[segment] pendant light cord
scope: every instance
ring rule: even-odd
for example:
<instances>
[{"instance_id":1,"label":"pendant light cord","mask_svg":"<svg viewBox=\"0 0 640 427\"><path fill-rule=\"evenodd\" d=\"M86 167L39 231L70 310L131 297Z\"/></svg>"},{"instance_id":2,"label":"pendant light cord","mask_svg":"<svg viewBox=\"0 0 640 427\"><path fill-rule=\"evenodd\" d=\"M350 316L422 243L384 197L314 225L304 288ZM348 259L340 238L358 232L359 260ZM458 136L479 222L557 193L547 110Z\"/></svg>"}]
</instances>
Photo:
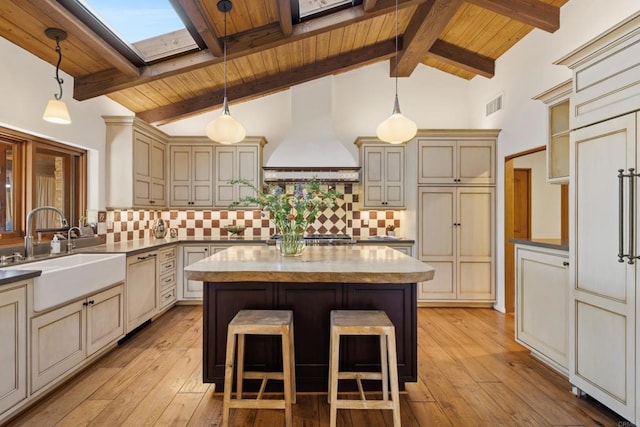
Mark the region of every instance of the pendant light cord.
<instances>
[{"instance_id":1,"label":"pendant light cord","mask_svg":"<svg viewBox=\"0 0 640 427\"><path fill-rule=\"evenodd\" d=\"M224 11L224 29L223 52L223 65L224 83L223 110L223 114L229 115L228 103L227 98L227 15L228 11Z\"/></svg>"},{"instance_id":2,"label":"pendant light cord","mask_svg":"<svg viewBox=\"0 0 640 427\"><path fill-rule=\"evenodd\" d=\"M398 91L398 0L396 0L395 9L395 65L395 93L397 99Z\"/></svg>"},{"instance_id":3,"label":"pendant light cord","mask_svg":"<svg viewBox=\"0 0 640 427\"><path fill-rule=\"evenodd\" d=\"M62 57L62 56L61 50L59 42L61 40L57 37L55 38L56 42L56 48L55 50L58 54L58 59L56 67L56 74L54 78L58 82L59 86L60 93L58 94L54 94L55 99L58 100L62 99L63 93L63 89L62 85L63 83L63 79L59 77L59 68L61 63Z\"/></svg>"}]
</instances>

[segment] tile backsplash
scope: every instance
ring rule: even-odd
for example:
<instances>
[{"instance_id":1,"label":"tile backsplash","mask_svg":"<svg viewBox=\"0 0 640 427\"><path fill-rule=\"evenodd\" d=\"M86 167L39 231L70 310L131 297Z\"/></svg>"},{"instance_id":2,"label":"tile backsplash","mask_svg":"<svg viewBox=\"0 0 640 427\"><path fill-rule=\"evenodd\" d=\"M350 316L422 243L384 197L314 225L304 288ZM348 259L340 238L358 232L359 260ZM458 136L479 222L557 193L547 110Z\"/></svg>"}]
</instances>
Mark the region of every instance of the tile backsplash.
<instances>
[{"instance_id":1,"label":"tile backsplash","mask_svg":"<svg viewBox=\"0 0 640 427\"><path fill-rule=\"evenodd\" d=\"M265 239L275 233L275 228L269 219L264 217L262 211L237 209L229 210L183 210L172 209L163 211L149 210L115 210L107 211L104 221L98 221L98 234L105 236L106 244L151 237L151 228L155 220L160 217L168 223L170 228L177 228L179 238L225 238L229 235L224 227L231 224L245 225L246 229L244 235ZM401 227L399 211L361 211L357 184L337 184L335 189L343 195L333 208L327 209L319 215L315 224L309 229L309 233L344 233L364 239L373 236L386 234L386 225L393 225L397 228Z\"/></svg>"}]
</instances>

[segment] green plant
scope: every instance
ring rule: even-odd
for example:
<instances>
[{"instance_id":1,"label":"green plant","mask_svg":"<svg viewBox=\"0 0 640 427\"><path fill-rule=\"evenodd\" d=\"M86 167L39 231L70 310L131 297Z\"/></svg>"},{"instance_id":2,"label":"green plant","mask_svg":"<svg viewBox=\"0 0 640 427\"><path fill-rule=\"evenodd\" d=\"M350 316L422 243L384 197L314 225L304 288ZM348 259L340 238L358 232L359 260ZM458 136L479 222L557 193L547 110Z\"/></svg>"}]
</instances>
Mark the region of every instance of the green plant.
<instances>
[{"instance_id":1,"label":"green plant","mask_svg":"<svg viewBox=\"0 0 640 427\"><path fill-rule=\"evenodd\" d=\"M256 193L252 196L247 196L231 204L230 207L258 205L264 213L268 212L277 229L280 234L288 234L293 233L302 234L316 221L319 214L324 209L333 207L336 200L340 198L342 194L332 189L323 190L319 182L314 179L304 183L293 183L293 193L287 193L283 187L275 185L266 186L263 190L258 189L251 183L243 179L232 179L229 184L239 184L249 187Z\"/></svg>"}]
</instances>

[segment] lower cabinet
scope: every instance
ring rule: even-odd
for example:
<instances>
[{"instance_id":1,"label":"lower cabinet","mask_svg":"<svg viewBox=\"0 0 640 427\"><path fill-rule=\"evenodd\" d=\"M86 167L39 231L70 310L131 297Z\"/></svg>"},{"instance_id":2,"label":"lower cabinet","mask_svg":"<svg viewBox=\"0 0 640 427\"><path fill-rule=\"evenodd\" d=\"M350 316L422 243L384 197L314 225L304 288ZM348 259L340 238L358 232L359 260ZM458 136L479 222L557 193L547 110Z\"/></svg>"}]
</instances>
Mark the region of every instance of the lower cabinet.
<instances>
[{"instance_id":1,"label":"lower cabinet","mask_svg":"<svg viewBox=\"0 0 640 427\"><path fill-rule=\"evenodd\" d=\"M565 375L568 375L569 331L569 293L568 252L565 251L528 246L516 245L516 279L515 340L531 350L534 355Z\"/></svg>"},{"instance_id":2,"label":"lower cabinet","mask_svg":"<svg viewBox=\"0 0 640 427\"><path fill-rule=\"evenodd\" d=\"M168 309L176 302L177 298L176 285L177 287L177 246L164 247L158 251L158 309L162 312Z\"/></svg>"},{"instance_id":3,"label":"lower cabinet","mask_svg":"<svg viewBox=\"0 0 640 427\"><path fill-rule=\"evenodd\" d=\"M158 295L157 270L157 261L158 253L153 251L127 257L126 294L126 332L129 333L157 314L159 309Z\"/></svg>"},{"instance_id":4,"label":"lower cabinet","mask_svg":"<svg viewBox=\"0 0 640 427\"><path fill-rule=\"evenodd\" d=\"M35 393L43 387L67 373L97 351L123 336L124 332L123 299L123 286L121 284L101 292L58 308L31 319L31 393Z\"/></svg>"},{"instance_id":5,"label":"lower cabinet","mask_svg":"<svg viewBox=\"0 0 640 427\"><path fill-rule=\"evenodd\" d=\"M0 424L2 419L2 414L13 406L27 398L27 311L26 307L27 295L27 283L18 283L20 284L3 286L0 292L0 364L1 368L0 383Z\"/></svg>"},{"instance_id":6,"label":"lower cabinet","mask_svg":"<svg viewBox=\"0 0 640 427\"><path fill-rule=\"evenodd\" d=\"M220 244L213 245L183 245L182 270L187 266L201 260L230 247L230 245ZM201 301L203 297L203 282L201 281L191 280L187 279L183 271L182 290L181 300L194 300Z\"/></svg>"}]
</instances>

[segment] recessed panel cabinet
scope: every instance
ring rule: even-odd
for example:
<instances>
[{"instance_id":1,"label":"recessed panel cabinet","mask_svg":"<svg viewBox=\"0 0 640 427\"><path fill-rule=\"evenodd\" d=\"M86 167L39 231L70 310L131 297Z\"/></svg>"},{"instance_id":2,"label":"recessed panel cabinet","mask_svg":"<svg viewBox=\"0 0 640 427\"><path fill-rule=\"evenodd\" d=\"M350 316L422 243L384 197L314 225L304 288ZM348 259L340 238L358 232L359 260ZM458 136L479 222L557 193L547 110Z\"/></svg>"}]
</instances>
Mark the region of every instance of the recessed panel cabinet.
<instances>
[{"instance_id":1,"label":"recessed panel cabinet","mask_svg":"<svg viewBox=\"0 0 640 427\"><path fill-rule=\"evenodd\" d=\"M493 303L495 296L494 254L495 250L495 213L494 188L488 187L419 187L419 206L420 212L418 258L434 267L436 271L433 280L419 284L418 301L464 301Z\"/></svg>"},{"instance_id":2,"label":"recessed panel cabinet","mask_svg":"<svg viewBox=\"0 0 640 427\"><path fill-rule=\"evenodd\" d=\"M126 332L129 333L158 313L159 305L158 299L157 268L157 252L146 252L141 254L127 257L126 296Z\"/></svg>"},{"instance_id":3,"label":"recessed panel cabinet","mask_svg":"<svg viewBox=\"0 0 640 427\"><path fill-rule=\"evenodd\" d=\"M197 145L170 145L170 206L175 207L211 207L213 203L213 188L214 182L213 177L213 145L204 143Z\"/></svg>"},{"instance_id":4,"label":"recessed panel cabinet","mask_svg":"<svg viewBox=\"0 0 640 427\"><path fill-rule=\"evenodd\" d=\"M27 309L26 305L27 299L27 284L21 284L4 286L0 293L0 364L1 368L0 383L0 419L2 419L2 414L13 406L27 398Z\"/></svg>"},{"instance_id":5,"label":"recessed panel cabinet","mask_svg":"<svg viewBox=\"0 0 640 427\"><path fill-rule=\"evenodd\" d=\"M242 184L231 184L229 181L233 179L240 178L247 181L259 189L261 181L262 149L265 142L264 138L247 137L241 144L229 145L216 145L214 150L215 162L215 207L228 208L230 204L247 196L254 195L254 191L249 186ZM245 142L252 142L250 145Z\"/></svg>"},{"instance_id":6,"label":"recessed panel cabinet","mask_svg":"<svg viewBox=\"0 0 640 427\"><path fill-rule=\"evenodd\" d=\"M187 266L228 248L230 245L219 244L214 245L183 245L182 262L182 270ZM201 281L187 279L183 271L181 299L184 300L190 300L201 301L203 297L203 282Z\"/></svg>"},{"instance_id":7,"label":"recessed panel cabinet","mask_svg":"<svg viewBox=\"0 0 640 427\"><path fill-rule=\"evenodd\" d=\"M376 138L358 138L355 143L361 147L360 151L363 179L363 207L371 209L396 209L405 207L405 146L391 146L387 144L381 144Z\"/></svg>"}]
</instances>

